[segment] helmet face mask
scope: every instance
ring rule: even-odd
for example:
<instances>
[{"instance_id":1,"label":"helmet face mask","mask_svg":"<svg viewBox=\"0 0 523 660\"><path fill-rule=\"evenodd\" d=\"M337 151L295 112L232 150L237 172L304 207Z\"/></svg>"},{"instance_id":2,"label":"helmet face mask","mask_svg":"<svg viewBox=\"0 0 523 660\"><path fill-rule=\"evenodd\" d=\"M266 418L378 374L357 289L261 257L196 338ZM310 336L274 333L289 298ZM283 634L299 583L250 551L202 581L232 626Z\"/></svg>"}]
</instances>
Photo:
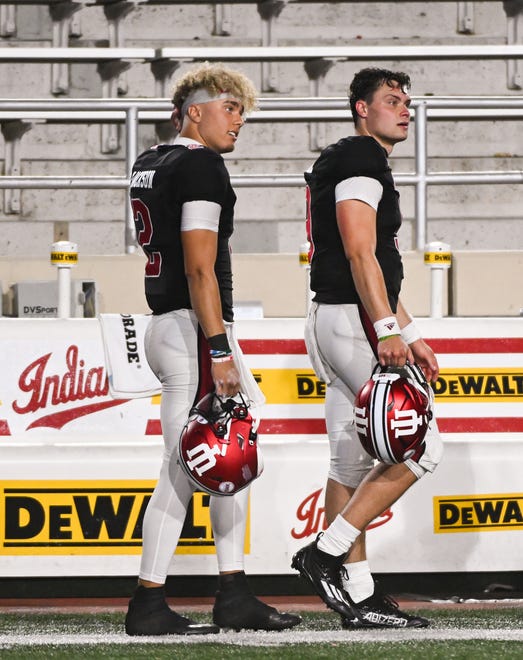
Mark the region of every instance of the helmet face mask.
<instances>
[{"instance_id":1,"label":"helmet face mask","mask_svg":"<svg viewBox=\"0 0 523 660\"><path fill-rule=\"evenodd\" d=\"M432 416L430 388L426 382L421 371L417 365L409 365L404 369L384 368L378 366L377 370L358 392L354 405L354 416L356 429L361 443L366 452L375 459L388 464L401 463L408 459L419 460L425 449L425 436Z\"/></svg>"},{"instance_id":2,"label":"helmet face mask","mask_svg":"<svg viewBox=\"0 0 523 660\"><path fill-rule=\"evenodd\" d=\"M248 404L241 394L224 401L213 393L204 397L191 411L187 422L180 437L179 448L179 463L197 488L212 495L232 495L246 487L263 472L263 461L257 442L257 424L250 413Z\"/></svg>"}]
</instances>

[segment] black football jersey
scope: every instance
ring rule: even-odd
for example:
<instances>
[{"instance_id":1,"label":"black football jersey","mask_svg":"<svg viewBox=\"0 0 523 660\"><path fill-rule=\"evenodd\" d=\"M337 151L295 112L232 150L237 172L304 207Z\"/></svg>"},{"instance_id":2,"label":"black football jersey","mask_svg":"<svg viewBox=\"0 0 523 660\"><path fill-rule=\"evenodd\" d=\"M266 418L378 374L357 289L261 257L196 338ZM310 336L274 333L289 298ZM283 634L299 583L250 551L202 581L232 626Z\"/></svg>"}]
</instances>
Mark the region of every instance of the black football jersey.
<instances>
[{"instance_id":1,"label":"black football jersey","mask_svg":"<svg viewBox=\"0 0 523 660\"><path fill-rule=\"evenodd\" d=\"M336 185L347 178L361 176L377 179L384 189L377 210L377 236L376 257L382 269L391 308L395 313L403 275L403 267L397 244L397 232L401 224L401 216L399 206L399 194L395 189L386 151L371 136L353 136L342 139L324 150L315 163L311 171L304 174L308 187L308 217L311 246L311 288L315 292L314 301L331 304L361 303L353 280L349 263L345 255L337 224L335 193Z\"/></svg>"},{"instance_id":2,"label":"black football jersey","mask_svg":"<svg viewBox=\"0 0 523 660\"><path fill-rule=\"evenodd\" d=\"M233 212L236 199L224 161L221 155L203 146L174 144L156 146L142 153L137 159L132 170L130 192L137 238L148 258L145 271L145 293L148 304L155 315L178 309L192 308L184 266L184 259L180 232L182 206L186 202L203 200L218 203L221 207L218 231L218 246L215 270L220 290L223 318L227 321L233 321L232 278L229 239L233 231Z\"/></svg>"}]
</instances>

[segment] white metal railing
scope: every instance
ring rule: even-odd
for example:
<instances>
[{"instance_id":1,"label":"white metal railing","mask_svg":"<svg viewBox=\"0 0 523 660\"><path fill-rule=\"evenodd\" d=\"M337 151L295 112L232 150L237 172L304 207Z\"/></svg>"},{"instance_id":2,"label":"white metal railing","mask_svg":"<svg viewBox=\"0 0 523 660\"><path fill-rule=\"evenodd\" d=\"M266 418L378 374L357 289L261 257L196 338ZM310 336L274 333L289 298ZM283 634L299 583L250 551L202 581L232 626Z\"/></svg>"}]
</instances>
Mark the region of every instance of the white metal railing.
<instances>
[{"instance_id":1,"label":"white metal railing","mask_svg":"<svg viewBox=\"0 0 523 660\"><path fill-rule=\"evenodd\" d=\"M256 4L261 0L130 0L136 4L145 4L156 5L161 4L170 5L211 4ZM48 5L59 0L0 0L0 4L37 5ZM74 0L78 3L87 6L100 5L106 2L117 1L115 0ZM317 3L322 0L284 0L285 2L297 4L302 3ZM333 2L346 3L364 2L369 0L330 0ZM450 0L431 0L434 2L447 2ZM416 2L420 0L402 0L408 2ZM492 0L475 0L481 2L486 2Z\"/></svg>"},{"instance_id":2,"label":"white metal railing","mask_svg":"<svg viewBox=\"0 0 523 660\"><path fill-rule=\"evenodd\" d=\"M170 5L211 4L256 4L261 0L130 0L136 4L145 4L156 5L161 4ZM0 0L0 4L36 5L47 5L60 0ZM78 3L87 6L100 5L106 2L117 1L115 0L74 0ZM322 0L283 0L291 4L310 3L318 3ZM338 3L349 3L368 2L368 0L331 0L331 2ZM447 2L450 0L430 0L433 2ZM402 0L405 2L419 2L419 0ZM474 0L477 2L487 2L492 0ZM326 5L330 0L326 0Z\"/></svg>"},{"instance_id":3,"label":"white metal railing","mask_svg":"<svg viewBox=\"0 0 523 660\"><path fill-rule=\"evenodd\" d=\"M415 129L415 172L395 174L396 184L415 186L415 248L422 250L426 244L427 204L427 186L432 185L523 183L523 171L429 172L427 160L427 120L513 119L523 117L523 96L505 97L413 97L411 105ZM28 121L37 120L67 122L115 121L125 124L126 146L126 172L130 172L137 155L138 126L141 121L166 121L173 106L166 99L105 99L59 100L47 99L43 100L0 100L0 121L17 120ZM278 121L351 121L346 98L285 98L277 99L263 98L259 100L259 109L250 115L249 122ZM127 189L129 182L128 176L52 176L0 176L0 189L54 188L115 189ZM231 179L234 187L297 187L305 185L302 173L290 175L267 174L263 175L233 175ZM128 206L125 228L126 253L135 251L134 223Z\"/></svg>"},{"instance_id":4,"label":"white metal railing","mask_svg":"<svg viewBox=\"0 0 523 660\"><path fill-rule=\"evenodd\" d=\"M523 58L523 44L473 44L475 45L371 46L261 46L237 47L177 47L145 48L123 47L0 47L0 63L18 62L39 63L81 63L111 61L116 60L150 62L160 60L191 61L280 62L298 61L302 62L321 59L344 61L392 60L396 61L413 60L473 60L496 59L502 60Z\"/></svg>"}]
</instances>

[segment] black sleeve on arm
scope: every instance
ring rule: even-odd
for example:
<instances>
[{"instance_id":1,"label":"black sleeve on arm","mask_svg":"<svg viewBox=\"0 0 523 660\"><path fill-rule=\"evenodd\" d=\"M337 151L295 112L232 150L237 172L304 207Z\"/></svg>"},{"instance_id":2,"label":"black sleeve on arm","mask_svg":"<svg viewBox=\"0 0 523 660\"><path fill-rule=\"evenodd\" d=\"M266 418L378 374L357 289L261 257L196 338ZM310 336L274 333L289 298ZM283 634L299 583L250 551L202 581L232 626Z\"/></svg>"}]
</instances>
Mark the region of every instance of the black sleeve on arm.
<instances>
[{"instance_id":1,"label":"black sleeve on arm","mask_svg":"<svg viewBox=\"0 0 523 660\"><path fill-rule=\"evenodd\" d=\"M359 176L366 176L379 179L389 169L386 152L375 139L369 136L353 136L343 139L324 150L316 162L311 175L306 173L305 177L308 182L313 179L328 180L335 184L349 178Z\"/></svg>"},{"instance_id":2,"label":"black sleeve on arm","mask_svg":"<svg viewBox=\"0 0 523 660\"><path fill-rule=\"evenodd\" d=\"M181 202L201 200L210 201L222 205L225 197L228 185L228 176L223 159L220 155L215 153L207 148L189 150L184 160L183 166L184 176L184 182Z\"/></svg>"}]
</instances>

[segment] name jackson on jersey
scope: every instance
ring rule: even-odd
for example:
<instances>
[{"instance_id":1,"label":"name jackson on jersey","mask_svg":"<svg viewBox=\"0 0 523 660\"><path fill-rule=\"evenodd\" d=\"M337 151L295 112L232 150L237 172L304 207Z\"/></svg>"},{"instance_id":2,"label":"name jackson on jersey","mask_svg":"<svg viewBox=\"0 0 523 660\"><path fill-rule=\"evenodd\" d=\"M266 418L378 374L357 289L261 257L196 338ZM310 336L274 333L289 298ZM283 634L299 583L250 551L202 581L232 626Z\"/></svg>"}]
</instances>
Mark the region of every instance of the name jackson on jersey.
<instances>
[{"instance_id":1,"label":"name jackson on jersey","mask_svg":"<svg viewBox=\"0 0 523 660\"><path fill-rule=\"evenodd\" d=\"M155 174L155 170L147 170L143 171L137 171L133 173L131 178L130 185L131 188L147 188L151 189L153 186L153 178Z\"/></svg>"},{"instance_id":2,"label":"name jackson on jersey","mask_svg":"<svg viewBox=\"0 0 523 660\"><path fill-rule=\"evenodd\" d=\"M222 155L194 141L178 136L173 144L156 145L138 156L131 175L131 202L138 241L148 258L145 270L145 291L148 304L154 314L162 314L178 309L191 309L191 303L185 271L181 232L192 227L210 229L217 232L217 253L215 268L221 298L223 318L227 321L233 321L232 278L229 239L233 230L233 213L236 199ZM188 204L195 209L187 226L187 219L182 227L183 206ZM210 223L205 211L208 206L219 209L219 219Z\"/></svg>"}]
</instances>

